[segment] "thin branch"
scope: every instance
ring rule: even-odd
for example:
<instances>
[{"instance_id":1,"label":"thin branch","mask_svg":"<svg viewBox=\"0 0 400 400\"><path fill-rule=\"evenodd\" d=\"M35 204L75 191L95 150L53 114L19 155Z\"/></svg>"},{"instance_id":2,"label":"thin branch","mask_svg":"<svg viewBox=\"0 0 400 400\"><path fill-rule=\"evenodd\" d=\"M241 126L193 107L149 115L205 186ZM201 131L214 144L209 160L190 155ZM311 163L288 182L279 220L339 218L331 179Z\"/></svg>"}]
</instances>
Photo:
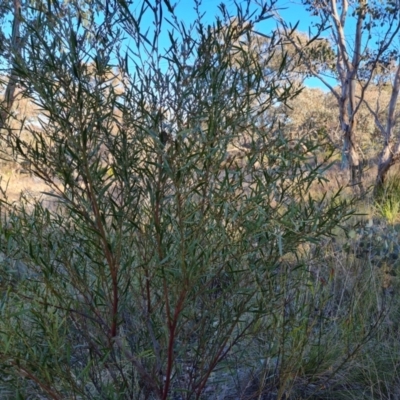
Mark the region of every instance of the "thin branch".
<instances>
[{"instance_id":1,"label":"thin branch","mask_svg":"<svg viewBox=\"0 0 400 400\"><path fill-rule=\"evenodd\" d=\"M359 96L356 97L361 100L360 103L363 102L367 107L369 111L372 115L374 118L376 124L379 129L384 136L386 136L386 130L384 126L381 123L378 116L378 113L372 109L367 101Z\"/></svg>"},{"instance_id":2,"label":"thin branch","mask_svg":"<svg viewBox=\"0 0 400 400\"><path fill-rule=\"evenodd\" d=\"M397 68L396 73L393 84L393 86L388 110L387 127L388 132L391 132L395 123L394 115L395 113L398 98L400 87L400 63Z\"/></svg>"},{"instance_id":3,"label":"thin branch","mask_svg":"<svg viewBox=\"0 0 400 400\"><path fill-rule=\"evenodd\" d=\"M15 69L15 58L20 57L21 53L22 42L20 36L20 26L22 13L21 10L21 0L13 0L14 12L14 18L12 35L11 48L11 52L14 59L11 64L13 64L10 77L7 86L5 93L4 99L1 105L0 116L0 131L4 128L15 99L15 95L16 87L18 80L18 76Z\"/></svg>"},{"instance_id":4,"label":"thin branch","mask_svg":"<svg viewBox=\"0 0 400 400\"><path fill-rule=\"evenodd\" d=\"M348 70L352 69L351 68L351 65L349 59L346 47L345 36L343 27L344 27L341 23L338 13L336 0L332 0L330 1L332 17L335 27L337 35L337 43L340 50L340 53L345 64Z\"/></svg>"}]
</instances>

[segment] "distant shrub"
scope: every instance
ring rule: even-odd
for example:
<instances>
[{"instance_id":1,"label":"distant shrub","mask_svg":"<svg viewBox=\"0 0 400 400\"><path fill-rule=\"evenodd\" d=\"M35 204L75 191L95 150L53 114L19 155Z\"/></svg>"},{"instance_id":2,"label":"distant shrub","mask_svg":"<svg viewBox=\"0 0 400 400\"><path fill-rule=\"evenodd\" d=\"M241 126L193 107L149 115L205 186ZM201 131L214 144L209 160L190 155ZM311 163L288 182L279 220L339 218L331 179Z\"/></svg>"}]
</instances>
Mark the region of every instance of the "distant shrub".
<instances>
[{"instance_id":1,"label":"distant shrub","mask_svg":"<svg viewBox=\"0 0 400 400\"><path fill-rule=\"evenodd\" d=\"M375 205L376 209L381 216L390 224L394 224L399 221L400 205L400 174L396 173L388 176L383 186L376 195L376 200Z\"/></svg>"}]
</instances>

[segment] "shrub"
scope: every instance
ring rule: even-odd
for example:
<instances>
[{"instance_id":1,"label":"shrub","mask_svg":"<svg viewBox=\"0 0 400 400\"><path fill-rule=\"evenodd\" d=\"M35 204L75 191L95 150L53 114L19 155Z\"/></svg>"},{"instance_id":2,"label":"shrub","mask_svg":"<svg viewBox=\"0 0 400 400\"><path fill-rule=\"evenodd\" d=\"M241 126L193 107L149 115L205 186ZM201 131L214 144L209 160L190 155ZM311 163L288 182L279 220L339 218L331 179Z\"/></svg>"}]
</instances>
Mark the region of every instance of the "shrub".
<instances>
[{"instance_id":1,"label":"shrub","mask_svg":"<svg viewBox=\"0 0 400 400\"><path fill-rule=\"evenodd\" d=\"M135 17L122 2L112 3L97 16L95 11L82 16L74 1L62 9L54 3L52 13L46 11L46 4L28 10L34 17L23 20L29 40L24 47L25 57L14 61L24 92L38 106L42 129L29 125L29 142L9 128L5 144L29 162L32 174L46 182L58 208L50 210L37 201L21 198L19 202L3 201L1 227L1 273L0 364L4 396L25 398L34 393L48 398L123 399L211 398L224 391L234 371L251 371L262 360L270 359L281 372L276 375L279 398L290 392L295 375L323 364L327 358L311 344L326 345L334 336L322 320L331 292L323 291L325 279L308 264L304 254L339 227L352 212L338 194L314 198L307 192L311 184L323 184L327 160L318 161L314 155L321 144L307 137L289 142L270 121L259 118L276 104L294 95L290 82L279 83L286 64L275 70L268 70L268 60L274 55L274 39L265 42L265 53L256 55L249 50L259 39L244 9L239 8L235 19L221 6L222 17L206 28L199 16L188 31L171 10L170 46L163 55L158 43L162 4L153 9L157 28L153 39L139 33L140 15ZM352 331L351 346L332 356L349 357L368 339L369 332ZM133 38L137 48L125 50L122 29ZM265 7L252 19L261 21L270 14ZM240 156L229 156L231 148L240 148ZM237 368L238 357L243 357L243 369ZM118 71L112 67L111 59L118 63ZM259 358L252 358L256 349L260 349Z\"/></svg>"},{"instance_id":2,"label":"shrub","mask_svg":"<svg viewBox=\"0 0 400 400\"><path fill-rule=\"evenodd\" d=\"M389 224L393 225L398 221L400 209L400 188L399 179L400 177L398 173L396 173L388 177L384 185L379 193L377 193L376 199L375 206L379 215L383 217Z\"/></svg>"}]
</instances>

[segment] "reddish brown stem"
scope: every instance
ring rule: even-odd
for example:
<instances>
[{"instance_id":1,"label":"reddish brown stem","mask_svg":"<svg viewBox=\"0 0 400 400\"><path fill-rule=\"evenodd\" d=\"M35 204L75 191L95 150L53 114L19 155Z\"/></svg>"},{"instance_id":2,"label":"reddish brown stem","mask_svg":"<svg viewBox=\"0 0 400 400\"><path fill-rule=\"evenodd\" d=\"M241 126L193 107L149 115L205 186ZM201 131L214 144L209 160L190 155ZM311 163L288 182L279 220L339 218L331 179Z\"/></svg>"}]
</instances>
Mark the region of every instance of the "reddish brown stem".
<instances>
[{"instance_id":1,"label":"reddish brown stem","mask_svg":"<svg viewBox=\"0 0 400 400\"><path fill-rule=\"evenodd\" d=\"M115 276L115 280L113 277L113 298L112 317L111 336L112 338L116 336L117 334L117 324L118 304L119 300L118 295L118 283L116 278Z\"/></svg>"},{"instance_id":2,"label":"reddish brown stem","mask_svg":"<svg viewBox=\"0 0 400 400\"><path fill-rule=\"evenodd\" d=\"M112 281L112 309L110 333L110 339L115 337L117 334L117 319L119 298L118 295L118 267L116 264L115 259L109 248L107 240L107 236L103 225L101 219L100 211L95 196L92 181L86 158L86 149L85 147L83 153L85 161L85 170L86 176L84 180L95 217L96 223L96 227L100 234L103 248L109 268Z\"/></svg>"},{"instance_id":3,"label":"reddish brown stem","mask_svg":"<svg viewBox=\"0 0 400 400\"><path fill-rule=\"evenodd\" d=\"M168 320L169 335L168 352L167 368L166 375L166 379L162 396L162 400L167 400L168 396L169 386L170 388L171 375L173 363L174 355L173 351L175 338L176 329L180 313L181 313L186 296L186 291L183 291L181 294L175 309L173 321Z\"/></svg>"},{"instance_id":4,"label":"reddish brown stem","mask_svg":"<svg viewBox=\"0 0 400 400\"><path fill-rule=\"evenodd\" d=\"M148 315L150 315L152 311L151 303L150 290L150 277L149 279L147 268L145 271L146 287L147 305L147 311Z\"/></svg>"}]
</instances>

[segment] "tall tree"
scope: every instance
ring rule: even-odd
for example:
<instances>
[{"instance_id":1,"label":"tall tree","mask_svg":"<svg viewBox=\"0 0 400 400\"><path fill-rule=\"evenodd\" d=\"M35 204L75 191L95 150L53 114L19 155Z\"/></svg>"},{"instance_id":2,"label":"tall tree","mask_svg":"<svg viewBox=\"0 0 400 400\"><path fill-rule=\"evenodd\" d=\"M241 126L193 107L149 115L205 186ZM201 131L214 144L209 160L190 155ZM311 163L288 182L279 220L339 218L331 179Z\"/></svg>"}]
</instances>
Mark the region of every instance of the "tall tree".
<instances>
[{"instance_id":1,"label":"tall tree","mask_svg":"<svg viewBox=\"0 0 400 400\"><path fill-rule=\"evenodd\" d=\"M309 51L309 47L288 34L291 30L285 22L281 19L282 33L291 45L295 47L300 54L309 74L319 79L332 93L338 102L341 128L343 136L343 166L349 167L351 184L358 185L362 190L362 164L357 144L357 130L356 117L364 100L365 93L371 82L373 75L381 60L387 57L388 53L393 51L392 45L400 30L400 21L398 17L400 6L398 2L394 1L383 2L366 0L304 0L303 3L314 17L318 18L316 25L317 30L314 36L310 38L311 43L324 31L328 31L333 52L322 51L318 54L314 51ZM336 88L325 75L329 74L339 81L339 88ZM365 72L365 66L368 62L368 76L361 81L361 72ZM362 91L357 95L358 83Z\"/></svg>"},{"instance_id":2,"label":"tall tree","mask_svg":"<svg viewBox=\"0 0 400 400\"><path fill-rule=\"evenodd\" d=\"M390 168L400 161L400 135L396 136L395 131L397 121L396 108L398 98L400 89L400 63L389 62L377 82L377 86L390 87L390 100L382 117L380 101L376 101L375 107L371 106L367 98L363 99L365 103L375 120L376 127L380 132L383 138L384 145L380 154L375 187L375 193L378 194L384 183Z\"/></svg>"}]
</instances>

